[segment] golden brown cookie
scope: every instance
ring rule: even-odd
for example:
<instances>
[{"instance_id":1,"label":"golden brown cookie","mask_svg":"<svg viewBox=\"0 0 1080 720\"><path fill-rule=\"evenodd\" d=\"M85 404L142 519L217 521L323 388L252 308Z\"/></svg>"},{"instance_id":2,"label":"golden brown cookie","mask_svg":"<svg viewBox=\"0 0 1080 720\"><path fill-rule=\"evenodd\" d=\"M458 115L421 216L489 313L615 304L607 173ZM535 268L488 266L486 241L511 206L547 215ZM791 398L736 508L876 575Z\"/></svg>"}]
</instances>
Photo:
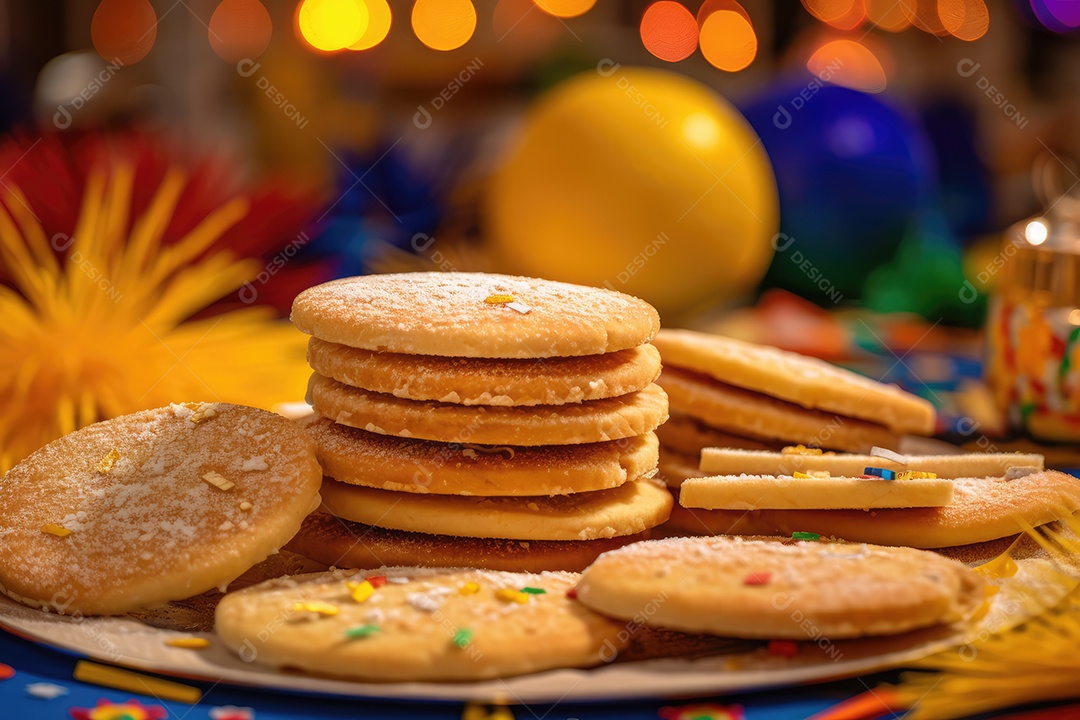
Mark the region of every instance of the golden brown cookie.
<instances>
[{"instance_id":1,"label":"golden brown cookie","mask_svg":"<svg viewBox=\"0 0 1080 720\"><path fill-rule=\"evenodd\" d=\"M1001 477L1011 468L1028 467L1040 471L1044 469L1043 455L1014 453L974 453L954 455L907 455L903 464L879 455L850 454L752 451L729 448L714 447L702 450L701 465L703 473L720 475L735 474L788 475L794 472L828 472L833 475L861 475L867 467L876 467L900 472L907 471L932 472L940 478L977 477Z\"/></svg>"},{"instance_id":2,"label":"golden brown cookie","mask_svg":"<svg viewBox=\"0 0 1080 720\"><path fill-rule=\"evenodd\" d=\"M324 511L343 518L384 528L460 537L517 539L522 540L588 540L638 534L667 520L671 508L671 496L666 490L650 480L633 481L608 490L549 497L476 497L398 493L336 482L326 478L321 491Z\"/></svg>"},{"instance_id":3,"label":"golden brown cookie","mask_svg":"<svg viewBox=\"0 0 1080 720\"><path fill-rule=\"evenodd\" d=\"M678 488L687 478L702 477L705 475L696 469L696 460L694 456L681 453L662 446L660 447L657 478L663 481L670 488Z\"/></svg>"},{"instance_id":4,"label":"golden brown cookie","mask_svg":"<svg viewBox=\"0 0 1080 720\"><path fill-rule=\"evenodd\" d=\"M659 316L653 307L641 300L615 291L544 280L495 274L422 272L355 277L332 281L305 290L293 302L291 320L301 331L326 341L374 351L449 357L495 358L530 358L598 355L632 348L649 342L659 328Z\"/></svg>"},{"instance_id":5,"label":"golden brown cookie","mask_svg":"<svg viewBox=\"0 0 1080 720\"><path fill-rule=\"evenodd\" d=\"M953 479L954 496L952 505L939 508L886 509L876 510L692 510L676 506L668 525L690 534L779 535L790 536L792 532L803 531L852 541L922 548L938 548L984 542L1016 534L1025 522L1032 526L1039 526L1080 511L1080 479L1055 471L1044 471L1013 480L979 478Z\"/></svg>"},{"instance_id":6,"label":"golden brown cookie","mask_svg":"<svg viewBox=\"0 0 1080 720\"><path fill-rule=\"evenodd\" d=\"M572 573L507 573L479 570L441 570L418 568L383 568L371 573L344 571L279 578L225 596L217 607L215 629L222 641L242 658L270 666L367 681L468 681L517 675L550 669L599 665L625 645L623 625L598 615L567 596L579 576Z\"/></svg>"},{"instance_id":7,"label":"golden brown cookie","mask_svg":"<svg viewBox=\"0 0 1080 720\"><path fill-rule=\"evenodd\" d=\"M874 446L895 448L899 439L885 427L864 421L808 409L761 394L745 390L719 382L705 375L667 366L657 382L668 394L671 407L720 430L759 439L855 452L867 452Z\"/></svg>"},{"instance_id":8,"label":"golden brown cookie","mask_svg":"<svg viewBox=\"0 0 1080 720\"><path fill-rule=\"evenodd\" d=\"M821 637L834 639L897 634L919 628L964 620L972 615L984 600L984 582L978 574L958 562L925 551L843 543L746 540L739 538L674 538L644 542L606 553L584 572L576 590L580 601L598 612L623 621L643 618L644 625L742 638L806 640Z\"/></svg>"},{"instance_id":9,"label":"golden brown cookie","mask_svg":"<svg viewBox=\"0 0 1080 720\"><path fill-rule=\"evenodd\" d=\"M806 477L747 475L722 475L686 479L679 487L681 504L690 508L742 510L753 509L828 509L913 508L943 507L953 501L953 483L947 479L865 479L860 477L814 476Z\"/></svg>"},{"instance_id":10,"label":"golden brown cookie","mask_svg":"<svg viewBox=\"0 0 1080 720\"><path fill-rule=\"evenodd\" d=\"M297 532L303 518L317 506L321 474L310 437L285 418L263 410L222 403L189 404L139 412L91 425L52 442L11 469L0 482L0 591L27 604L66 613L116 614L188 597L225 585L280 548Z\"/></svg>"},{"instance_id":11,"label":"golden brown cookie","mask_svg":"<svg viewBox=\"0 0 1080 720\"><path fill-rule=\"evenodd\" d=\"M619 397L561 406L505 407L464 405L399 399L391 395L369 392L314 374L310 380L308 394L316 412L339 423L377 433L445 442L453 442L527 446L605 442L650 433L667 418L667 397L657 384L651 384L642 391Z\"/></svg>"},{"instance_id":12,"label":"golden brown cookie","mask_svg":"<svg viewBox=\"0 0 1080 720\"><path fill-rule=\"evenodd\" d=\"M319 511L308 517L299 532L286 548L328 566L369 569L398 564L426 567L465 567L514 572L582 571L602 553L649 537L649 532L623 536L580 541L531 541L485 538L469 538L385 529L341 519Z\"/></svg>"},{"instance_id":13,"label":"golden brown cookie","mask_svg":"<svg viewBox=\"0 0 1080 720\"><path fill-rule=\"evenodd\" d=\"M765 450L779 449L784 443L776 441L770 442L743 437L715 429L688 415L671 410L669 419L655 431L663 445L686 455L698 456L704 448L731 448Z\"/></svg>"},{"instance_id":14,"label":"golden brown cookie","mask_svg":"<svg viewBox=\"0 0 1080 720\"><path fill-rule=\"evenodd\" d=\"M859 419L887 427L895 434L913 433L927 435L934 431L935 411L929 402L893 386L881 383L817 359L767 346L753 344L726 337L686 330L665 329L658 334L654 344L659 348L666 367L677 367L705 374L726 384L765 394L807 408Z\"/></svg>"},{"instance_id":15,"label":"golden brown cookie","mask_svg":"<svg viewBox=\"0 0 1080 720\"><path fill-rule=\"evenodd\" d=\"M306 424L315 439L318 456L325 474L341 482L402 492L443 494L515 496L558 495L606 489L654 473L658 458L658 441L653 433L600 443L520 447L430 442L377 434L335 423L325 418L317 418Z\"/></svg>"},{"instance_id":16,"label":"golden brown cookie","mask_svg":"<svg viewBox=\"0 0 1080 720\"><path fill-rule=\"evenodd\" d=\"M614 397L642 390L656 379L661 369L659 352L649 344L611 353L578 357L514 359L456 358L375 352L327 342L314 337L309 340L308 362L317 373L348 385L405 399L471 405L515 406L556 405Z\"/></svg>"}]
</instances>

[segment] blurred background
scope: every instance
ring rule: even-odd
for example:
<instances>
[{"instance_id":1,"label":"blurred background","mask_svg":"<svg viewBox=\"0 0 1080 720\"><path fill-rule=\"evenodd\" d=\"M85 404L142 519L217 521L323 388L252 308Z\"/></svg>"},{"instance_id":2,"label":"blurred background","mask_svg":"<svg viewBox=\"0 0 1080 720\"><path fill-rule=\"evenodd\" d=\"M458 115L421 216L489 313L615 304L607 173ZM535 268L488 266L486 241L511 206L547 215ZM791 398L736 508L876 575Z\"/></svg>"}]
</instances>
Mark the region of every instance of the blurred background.
<instances>
[{"instance_id":1,"label":"blurred background","mask_svg":"<svg viewBox=\"0 0 1080 720\"><path fill-rule=\"evenodd\" d=\"M1080 368L1076 200L1080 145L1080 3L1075 0L414 0L8 0L0 7L0 368L0 471L57 435L104 417L182 399L218 399L267 406L304 396L304 338L283 322L294 294L319 281L362 273L413 270L503 271L602 286L644 297L659 308L665 325L703 328L824 357L930 397L942 410L942 434L987 449L1080 438ZM1033 261L1057 267L1026 283L1009 270L1014 257L1036 248L1059 254Z\"/></svg>"}]
</instances>

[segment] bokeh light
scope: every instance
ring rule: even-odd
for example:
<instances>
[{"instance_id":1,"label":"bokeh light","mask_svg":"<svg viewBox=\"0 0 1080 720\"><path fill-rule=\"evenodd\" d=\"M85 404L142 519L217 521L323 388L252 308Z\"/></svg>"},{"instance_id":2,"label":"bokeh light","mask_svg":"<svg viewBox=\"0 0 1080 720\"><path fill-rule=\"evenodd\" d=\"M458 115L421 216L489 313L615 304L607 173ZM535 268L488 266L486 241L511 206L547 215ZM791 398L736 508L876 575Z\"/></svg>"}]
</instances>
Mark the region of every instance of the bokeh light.
<instances>
[{"instance_id":1,"label":"bokeh light","mask_svg":"<svg viewBox=\"0 0 1080 720\"><path fill-rule=\"evenodd\" d=\"M730 72L742 70L751 64L756 56L758 45L757 37L752 25L744 15L734 10L720 10L710 14L701 25L699 41L702 52L707 61L716 68Z\"/></svg>"},{"instance_id":2,"label":"bokeh light","mask_svg":"<svg viewBox=\"0 0 1080 720\"><path fill-rule=\"evenodd\" d=\"M379 44L388 36L392 23L392 13L387 0L353 0L358 3L366 6L368 17L368 24L360 39L348 46L348 50L360 51L369 49Z\"/></svg>"},{"instance_id":3,"label":"bokeh light","mask_svg":"<svg viewBox=\"0 0 1080 720\"><path fill-rule=\"evenodd\" d=\"M860 26L867 18L866 0L802 0L804 7L816 18L835 28L843 30L852 30ZM911 2L915 0L900 0L900 4L907 2Z\"/></svg>"},{"instance_id":4,"label":"bokeh light","mask_svg":"<svg viewBox=\"0 0 1080 720\"><path fill-rule=\"evenodd\" d=\"M244 59L254 59L263 53L271 40L272 32L272 23L269 13L259 0L222 0L212 15L208 27L208 38L211 47L216 54L227 62L235 64Z\"/></svg>"},{"instance_id":5,"label":"bokeh light","mask_svg":"<svg viewBox=\"0 0 1080 720\"><path fill-rule=\"evenodd\" d=\"M698 25L695 16L683 5L672 0L659 0L648 7L642 17L640 28L641 39L647 50L656 57L667 62L676 62L687 58L696 50L698 43Z\"/></svg>"},{"instance_id":6,"label":"bokeh light","mask_svg":"<svg viewBox=\"0 0 1080 720\"><path fill-rule=\"evenodd\" d=\"M887 85L887 76L882 63L872 50L860 42L846 39L838 39L823 43L808 59L806 66L809 71L821 79L834 84L865 92L876 93L884 91Z\"/></svg>"},{"instance_id":7,"label":"bokeh light","mask_svg":"<svg viewBox=\"0 0 1080 720\"><path fill-rule=\"evenodd\" d=\"M949 31L945 29L939 14L937 0L904 0L899 4L912 26L918 29L931 34L939 36L950 35Z\"/></svg>"},{"instance_id":8,"label":"bokeh light","mask_svg":"<svg viewBox=\"0 0 1080 720\"><path fill-rule=\"evenodd\" d=\"M1067 32L1080 27L1080 3L1075 0L1029 0L1032 10L1041 23L1047 28L1056 32Z\"/></svg>"},{"instance_id":9,"label":"bokeh light","mask_svg":"<svg viewBox=\"0 0 1080 720\"><path fill-rule=\"evenodd\" d=\"M470 0L416 0L412 10L411 22L414 33L423 44L432 49L444 51L454 50L466 44L474 33L477 22L476 10Z\"/></svg>"},{"instance_id":10,"label":"bokeh light","mask_svg":"<svg viewBox=\"0 0 1080 720\"><path fill-rule=\"evenodd\" d=\"M357 42L363 35L367 28L369 20L366 4L358 3L353 0L303 0L297 14L297 20L301 35L311 46L319 50L330 52L341 50Z\"/></svg>"},{"instance_id":11,"label":"bokeh light","mask_svg":"<svg viewBox=\"0 0 1080 720\"><path fill-rule=\"evenodd\" d=\"M966 41L974 41L986 34L989 28L989 11L984 0L938 0L938 15L945 30L959 39Z\"/></svg>"},{"instance_id":12,"label":"bokeh light","mask_svg":"<svg viewBox=\"0 0 1080 720\"><path fill-rule=\"evenodd\" d=\"M127 66L139 62L150 52L156 39L158 18L149 0L103 0L96 9L91 22L91 38L95 49L106 62Z\"/></svg>"},{"instance_id":13,"label":"bokeh light","mask_svg":"<svg viewBox=\"0 0 1080 720\"><path fill-rule=\"evenodd\" d=\"M543 51L552 45L563 30L560 20L544 12L538 12L534 0L499 0L492 14L492 26L497 43L508 43L512 50L525 53L533 53Z\"/></svg>"},{"instance_id":14,"label":"bokeh light","mask_svg":"<svg viewBox=\"0 0 1080 720\"><path fill-rule=\"evenodd\" d=\"M905 1L897 2L893 0L866 0L866 10L867 20L877 28L891 32L898 32L910 27L911 22L903 7Z\"/></svg>"},{"instance_id":15,"label":"bokeh light","mask_svg":"<svg viewBox=\"0 0 1080 720\"><path fill-rule=\"evenodd\" d=\"M563 18L575 17L583 14L592 8L595 4L597 0L534 0L536 6L545 12L553 16Z\"/></svg>"}]
</instances>

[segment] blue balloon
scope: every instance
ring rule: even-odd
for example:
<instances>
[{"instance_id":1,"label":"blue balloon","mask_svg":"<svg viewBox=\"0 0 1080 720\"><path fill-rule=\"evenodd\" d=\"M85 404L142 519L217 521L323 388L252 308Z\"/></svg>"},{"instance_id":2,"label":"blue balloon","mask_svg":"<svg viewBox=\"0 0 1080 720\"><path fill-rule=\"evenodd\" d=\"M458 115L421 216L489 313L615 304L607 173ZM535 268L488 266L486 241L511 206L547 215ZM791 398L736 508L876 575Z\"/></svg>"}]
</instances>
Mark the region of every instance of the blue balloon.
<instances>
[{"instance_id":1,"label":"blue balloon","mask_svg":"<svg viewBox=\"0 0 1080 720\"><path fill-rule=\"evenodd\" d=\"M798 81L787 81L745 106L743 112L762 140L775 170L780 200L781 233L776 242L777 252L766 280L825 304L860 295L867 273L891 258L921 209L931 200L932 161L929 145L919 128L879 98L850 89L828 85L809 76Z\"/></svg>"}]
</instances>

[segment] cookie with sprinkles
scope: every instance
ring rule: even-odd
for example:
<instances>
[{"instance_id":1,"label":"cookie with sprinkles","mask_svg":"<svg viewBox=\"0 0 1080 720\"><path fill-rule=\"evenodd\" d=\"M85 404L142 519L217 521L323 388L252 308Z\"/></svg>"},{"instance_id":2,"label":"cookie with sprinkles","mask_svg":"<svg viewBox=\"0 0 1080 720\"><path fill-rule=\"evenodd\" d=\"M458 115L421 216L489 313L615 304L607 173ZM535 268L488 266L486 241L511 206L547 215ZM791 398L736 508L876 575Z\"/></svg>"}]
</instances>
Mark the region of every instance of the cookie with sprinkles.
<instances>
[{"instance_id":1,"label":"cookie with sprinkles","mask_svg":"<svg viewBox=\"0 0 1080 720\"><path fill-rule=\"evenodd\" d=\"M749 540L720 537L712 538L674 538L643 542L606 553L584 572L575 593L585 606L622 621L643 618L647 626L732 637L784 640L836 639L897 634L916 629L968 620L983 603L985 584L981 576L961 563L922 550L820 541Z\"/></svg>"},{"instance_id":2,"label":"cookie with sprinkles","mask_svg":"<svg viewBox=\"0 0 1080 720\"><path fill-rule=\"evenodd\" d=\"M382 568L368 572L342 571L278 579L226 595L216 609L215 629L224 643L243 658L274 667L288 667L316 674L372 681L469 681L512 676L555 668L595 666L609 660L626 645L624 625L597 614L566 595L580 577L574 573L546 572L538 574L467 570L435 570L416 568Z\"/></svg>"},{"instance_id":3,"label":"cookie with sprinkles","mask_svg":"<svg viewBox=\"0 0 1080 720\"><path fill-rule=\"evenodd\" d=\"M64 613L119 614L221 588L284 545L298 530L304 517L318 505L321 474L311 439L298 426L271 412L225 403L190 403L139 412L91 425L48 444L11 469L0 482L0 591L28 605Z\"/></svg>"},{"instance_id":4,"label":"cookie with sprinkles","mask_svg":"<svg viewBox=\"0 0 1080 720\"><path fill-rule=\"evenodd\" d=\"M375 351L407 354L483 358L538 358L595 355L629 349L649 342L660 327L657 311L646 302L616 291L545 280L496 274L427 272L365 276L341 279L319 285L302 292L293 303L291 319L300 330L325 341Z\"/></svg>"}]
</instances>

